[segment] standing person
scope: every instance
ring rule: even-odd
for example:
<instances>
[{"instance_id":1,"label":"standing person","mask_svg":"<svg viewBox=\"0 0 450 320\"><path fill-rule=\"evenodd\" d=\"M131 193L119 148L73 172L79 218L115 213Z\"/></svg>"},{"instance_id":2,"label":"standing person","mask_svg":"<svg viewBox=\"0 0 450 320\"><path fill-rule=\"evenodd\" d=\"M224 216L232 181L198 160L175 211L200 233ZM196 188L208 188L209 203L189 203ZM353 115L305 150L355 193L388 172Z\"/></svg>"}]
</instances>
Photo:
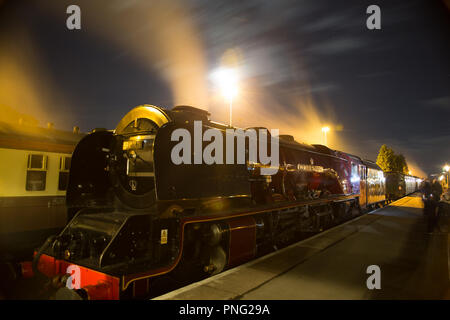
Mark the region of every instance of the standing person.
<instances>
[{"instance_id":1,"label":"standing person","mask_svg":"<svg viewBox=\"0 0 450 320\"><path fill-rule=\"evenodd\" d=\"M421 191L423 195L424 209L423 214L424 212L424 216L427 216L430 208L430 204L432 191L432 186L429 180L427 179L428 180L424 180L421 190Z\"/></svg>"},{"instance_id":2,"label":"standing person","mask_svg":"<svg viewBox=\"0 0 450 320\"><path fill-rule=\"evenodd\" d=\"M435 201L440 201L440 198L443 192L443 190L442 185L437 181L439 180L435 179L433 181L432 188L432 192Z\"/></svg>"},{"instance_id":3,"label":"standing person","mask_svg":"<svg viewBox=\"0 0 450 320\"><path fill-rule=\"evenodd\" d=\"M432 184L431 186L432 196L431 198L432 210L430 210L430 213L432 213L432 217L431 226L429 224L429 232L433 232L434 229L437 224L438 226L439 216L439 210L438 212L439 203L443 190L441 185L437 179L434 179Z\"/></svg>"}]
</instances>

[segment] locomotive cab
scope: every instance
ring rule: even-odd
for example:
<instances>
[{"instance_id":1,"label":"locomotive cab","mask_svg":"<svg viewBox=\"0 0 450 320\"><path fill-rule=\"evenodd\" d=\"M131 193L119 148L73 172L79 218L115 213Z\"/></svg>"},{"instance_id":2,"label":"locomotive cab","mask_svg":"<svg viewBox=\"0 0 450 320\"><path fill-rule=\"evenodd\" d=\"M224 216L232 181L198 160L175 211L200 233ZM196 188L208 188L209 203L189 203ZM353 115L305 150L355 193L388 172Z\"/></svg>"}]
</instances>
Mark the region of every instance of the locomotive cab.
<instances>
[{"instance_id":1,"label":"locomotive cab","mask_svg":"<svg viewBox=\"0 0 450 320\"><path fill-rule=\"evenodd\" d=\"M67 202L69 209L69 216L73 216L80 209L86 207L113 207L139 209L148 208L155 204L155 178L153 156L153 150L156 133L161 126L170 121L169 117L161 108L146 105L134 108L121 120L114 131L106 131L94 132L84 138L78 145L74 153L67 194Z\"/></svg>"}]
</instances>

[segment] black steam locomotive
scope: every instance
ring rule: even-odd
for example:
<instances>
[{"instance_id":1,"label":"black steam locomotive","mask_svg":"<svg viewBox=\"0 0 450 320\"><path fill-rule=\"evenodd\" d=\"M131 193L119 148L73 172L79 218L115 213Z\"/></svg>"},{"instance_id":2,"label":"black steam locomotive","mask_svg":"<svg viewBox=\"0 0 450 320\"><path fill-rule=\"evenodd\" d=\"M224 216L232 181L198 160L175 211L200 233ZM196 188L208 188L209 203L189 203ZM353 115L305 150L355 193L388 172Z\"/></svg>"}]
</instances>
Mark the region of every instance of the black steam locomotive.
<instances>
[{"instance_id":1,"label":"black steam locomotive","mask_svg":"<svg viewBox=\"0 0 450 320\"><path fill-rule=\"evenodd\" d=\"M267 164L258 157L252 158L252 139L259 143L262 137L244 137L245 161L237 161L239 156L236 151L227 165L225 161L208 164L204 162L175 164L171 155L178 141L173 141L173 131L182 129L195 135L196 121L201 121L201 130L213 129L225 139L228 126L210 121L206 111L187 106L179 106L169 110L149 105L133 108L120 122L114 131L96 131L83 138L73 153L66 199L71 220L61 233L48 239L35 255L33 271L52 279L52 283L62 285L57 294L70 298L113 299L145 297L151 292L154 279L169 274L176 278L210 275L239 264L293 241L302 233L319 231L353 217L367 208L379 206L385 202L385 182L383 173L375 163L320 145L309 145L296 142L292 136L279 136L279 164L275 175L263 174ZM198 157L198 146L193 140L182 155L186 159ZM209 144L202 140L200 151ZM267 146L271 147L272 140L268 139Z\"/></svg>"}]
</instances>

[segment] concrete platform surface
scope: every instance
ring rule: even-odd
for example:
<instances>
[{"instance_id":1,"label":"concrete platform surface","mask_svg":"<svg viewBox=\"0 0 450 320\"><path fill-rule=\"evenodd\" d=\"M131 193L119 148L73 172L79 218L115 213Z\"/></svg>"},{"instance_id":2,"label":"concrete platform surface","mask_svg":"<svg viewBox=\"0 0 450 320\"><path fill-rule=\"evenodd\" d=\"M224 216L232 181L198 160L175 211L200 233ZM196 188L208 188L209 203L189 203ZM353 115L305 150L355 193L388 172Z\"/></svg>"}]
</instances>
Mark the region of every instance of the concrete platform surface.
<instances>
[{"instance_id":1,"label":"concrete platform surface","mask_svg":"<svg viewBox=\"0 0 450 320\"><path fill-rule=\"evenodd\" d=\"M447 230L430 234L426 232L427 225L422 213L422 203L420 195L412 195L401 199L384 208L358 218L288 247L223 273L156 298L160 300L171 299L193 300L224 299L276 300L321 299L449 299L449 239ZM373 264L379 267L379 279L380 289L367 289L367 279L374 275L372 271L368 273L367 268Z\"/></svg>"}]
</instances>

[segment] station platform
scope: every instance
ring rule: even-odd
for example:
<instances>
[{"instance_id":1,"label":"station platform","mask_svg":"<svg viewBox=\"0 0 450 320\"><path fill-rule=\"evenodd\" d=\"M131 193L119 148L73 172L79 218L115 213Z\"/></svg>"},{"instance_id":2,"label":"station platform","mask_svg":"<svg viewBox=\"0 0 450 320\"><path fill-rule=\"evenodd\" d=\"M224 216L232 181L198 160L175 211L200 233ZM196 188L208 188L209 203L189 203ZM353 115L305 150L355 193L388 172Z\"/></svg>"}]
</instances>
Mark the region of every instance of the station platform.
<instances>
[{"instance_id":1,"label":"station platform","mask_svg":"<svg viewBox=\"0 0 450 320\"><path fill-rule=\"evenodd\" d=\"M427 223L423 216L421 194L415 194L403 198L383 208L357 218L285 248L220 274L155 298L157 300L225 300L232 299L255 300L349 299L450 299L449 282L450 274L449 241L448 225L441 223L441 231L427 234ZM380 267L380 289L368 289L366 282L373 272L367 273L367 266L376 265Z\"/></svg>"}]
</instances>

